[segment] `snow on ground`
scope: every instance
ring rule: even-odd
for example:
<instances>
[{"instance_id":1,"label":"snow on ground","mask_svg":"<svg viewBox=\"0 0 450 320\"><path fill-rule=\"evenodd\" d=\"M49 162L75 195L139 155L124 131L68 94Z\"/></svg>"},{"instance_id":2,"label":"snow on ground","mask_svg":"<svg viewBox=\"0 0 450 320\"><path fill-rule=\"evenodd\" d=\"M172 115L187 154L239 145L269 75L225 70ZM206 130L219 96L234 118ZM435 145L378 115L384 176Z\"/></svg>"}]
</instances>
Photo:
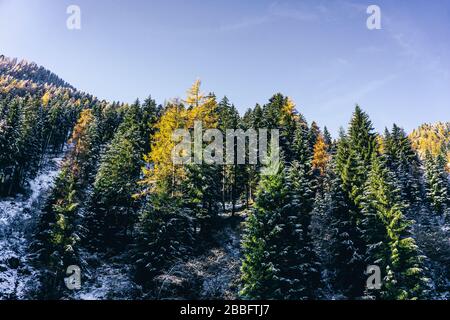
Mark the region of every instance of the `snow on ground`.
<instances>
[{"instance_id":1,"label":"snow on ground","mask_svg":"<svg viewBox=\"0 0 450 320\"><path fill-rule=\"evenodd\" d=\"M37 216L41 200L43 200L50 189L59 171L62 160L60 156L48 160L36 177L29 182L29 193L26 195L18 195L14 198L0 199L0 299L17 299L24 298L27 283L36 276L36 272L27 263L27 252L28 244L27 233L31 224Z\"/></svg>"},{"instance_id":2,"label":"snow on ground","mask_svg":"<svg viewBox=\"0 0 450 320\"><path fill-rule=\"evenodd\" d=\"M140 289L133 281L131 277L132 264L126 263L126 258L123 256L108 258L83 251L82 255L87 263L81 270L85 270L82 276L81 290L74 292L72 298L78 300L126 300L139 298L140 293Z\"/></svg>"},{"instance_id":3,"label":"snow on ground","mask_svg":"<svg viewBox=\"0 0 450 320\"><path fill-rule=\"evenodd\" d=\"M228 214L223 214L220 218L224 220L220 225L224 226L214 236L215 240L213 245L205 250L202 254L193 256L189 259L175 263L170 269L156 278L159 288L156 293L156 299L224 299L229 300L236 299L238 295L238 287L240 272L240 262L241 252L240 248L241 228L240 224L244 219L238 216L232 217Z\"/></svg>"}]
</instances>

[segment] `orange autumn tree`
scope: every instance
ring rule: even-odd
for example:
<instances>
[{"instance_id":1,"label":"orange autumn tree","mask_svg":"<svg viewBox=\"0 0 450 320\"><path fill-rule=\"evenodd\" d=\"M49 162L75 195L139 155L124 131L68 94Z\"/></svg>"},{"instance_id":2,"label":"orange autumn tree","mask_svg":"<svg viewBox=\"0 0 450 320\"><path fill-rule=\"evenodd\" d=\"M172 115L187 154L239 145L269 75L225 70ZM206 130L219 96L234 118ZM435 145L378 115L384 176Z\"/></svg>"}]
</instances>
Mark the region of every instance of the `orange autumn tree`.
<instances>
[{"instance_id":1,"label":"orange autumn tree","mask_svg":"<svg viewBox=\"0 0 450 320\"><path fill-rule=\"evenodd\" d=\"M317 139L317 141L315 145L314 146L314 151L312 163L313 170L317 170L320 174L322 176L325 172L326 167L330 159L330 155L328 153L328 147L330 147L326 144L324 139L322 135L320 134Z\"/></svg>"},{"instance_id":2,"label":"orange autumn tree","mask_svg":"<svg viewBox=\"0 0 450 320\"><path fill-rule=\"evenodd\" d=\"M93 149L97 132L96 121L91 109L84 109L81 113L76 125L75 126L69 143L73 145L73 147L68 158L68 163L65 165L72 171L75 176L83 181L87 179L87 174L91 168L90 165L92 161L91 156L94 150Z\"/></svg>"}]
</instances>

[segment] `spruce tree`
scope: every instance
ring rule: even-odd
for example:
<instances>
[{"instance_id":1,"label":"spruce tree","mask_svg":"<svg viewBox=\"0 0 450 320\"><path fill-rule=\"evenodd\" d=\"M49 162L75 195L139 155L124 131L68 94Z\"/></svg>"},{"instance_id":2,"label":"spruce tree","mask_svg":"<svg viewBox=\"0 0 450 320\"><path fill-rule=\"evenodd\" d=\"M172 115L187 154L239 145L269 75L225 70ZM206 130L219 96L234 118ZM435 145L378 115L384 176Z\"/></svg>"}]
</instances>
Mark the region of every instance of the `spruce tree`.
<instances>
[{"instance_id":1,"label":"spruce tree","mask_svg":"<svg viewBox=\"0 0 450 320\"><path fill-rule=\"evenodd\" d=\"M83 230L80 223L81 219L78 209L80 201L77 196L76 179L70 168L64 167L56 180L55 185L44 207L38 224L34 242L31 247L36 254L36 262L41 270L38 296L48 299L60 299L67 291L64 285L65 270L70 265L80 265L79 250L79 244L83 234Z\"/></svg>"},{"instance_id":2,"label":"spruce tree","mask_svg":"<svg viewBox=\"0 0 450 320\"><path fill-rule=\"evenodd\" d=\"M310 299L315 297L316 290L320 283L320 275L319 264L313 248L310 232L311 215L313 199L310 168L304 163L294 162L288 170L280 162L272 162L264 169L258 189L255 206L248 218L243 243L244 256L242 267L242 275L243 287L241 293L243 297L255 299Z\"/></svg>"},{"instance_id":3,"label":"spruce tree","mask_svg":"<svg viewBox=\"0 0 450 320\"><path fill-rule=\"evenodd\" d=\"M265 170L268 174L262 176L259 184L254 208L248 217L246 222L244 235L242 245L243 252L242 271L242 287L241 294L244 298L257 299L281 299L285 298L285 290L289 287L288 279L280 279L280 275L283 259L279 256L286 252L286 247L282 248L279 246L285 225L284 226L286 212L285 209L289 202L288 189L286 185L286 176L283 166L279 163L272 162Z\"/></svg>"},{"instance_id":4,"label":"spruce tree","mask_svg":"<svg viewBox=\"0 0 450 320\"><path fill-rule=\"evenodd\" d=\"M333 144L333 140L331 135L326 126L325 125L323 135L325 144L329 146L328 152L329 150L330 152Z\"/></svg>"},{"instance_id":5,"label":"spruce tree","mask_svg":"<svg viewBox=\"0 0 450 320\"><path fill-rule=\"evenodd\" d=\"M354 208L357 211L362 196L363 190L368 174L373 156L376 152L376 137L373 131L372 124L367 114L363 112L359 106L356 106L354 113L351 120L347 135L341 133L341 138L338 145L337 154L337 168L342 180L344 189L348 194ZM356 212L356 219L360 218Z\"/></svg>"},{"instance_id":6,"label":"spruce tree","mask_svg":"<svg viewBox=\"0 0 450 320\"><path fill-rule=\"evenodd\" d=\"M152 293L155 288L154 278L159 274L165 271L163 269L172 263L184 259L192 253L195 236L195 226L192 213L188 209L183 207L179 199L169 197L169 195L159 194L152 194L147 197L146 202L141 211L138 226L138 230L136 248L133 252L133 258L136 267L135 272L136 281L144 286L144 292Z\"/></svg>"},{"instance_id":7,"label":"spruce tree","mask_svg":"<svg viewBox=\"0 0 450 320\"><path fill-rule=\"evenodd\" d=\"M286 215L284 246L286 246L285 260L285 273L280 276L287 279L292 286L286 290L286 297L292 299L313 299L317 297L317 291L321 284L320 277L320 265L319 260L316 254L311 234L311 226L314 197L314 183L309 162L303 163L294 160L288 170L287 177L287 185L289 192L289 202Z\"/></svg>"},{"instance_id":8,"label":"spruce tree","mask_svg":"<svg viewBox=\"0 0 450 320\"><path fill-rule=\"evenodd\" d=\"M375 295L385 299L416 299L421 298L425 283L425 279L422 262L423 258L419 253L415 241L411 236L411 221L407 220L404 213L407 207L401 196L401 192L395 183L395 176L387 169L384 159L374 156L371 169L365 190L363 205L363 211L365 216L364 227L364 234L367 246L366 263L377 265L381 268L383 275L383 280L381 292Z\"/></svg>"},{"instance_id":9,"label":"spruce tree","mask_svg":"<svg viewBox=\"0 0 450 320\"><path fill-rule=\"evenodd\" d=\"M295 155L292 152L293 137L297 126L297 113L294 102L290 98L286 97L279 93L278 93L270 98L269 102L264 106L262 111L263 115L262 123L255 123L255 125L263 125L253 128L257 129L261 128L274 129L278 129L280 136L280 149L285 155L286 162L289 162L295 159Z\"/></svg>"},{"instance_id":10,"label":"spruce tree","mask_svg":"<svg viewBox=\"0 0 450 320\"><path fill-rule=\"evenodd\" d=\"M421 192L421 181L420 183L421 173L420 168L421 164L418 156L413 149L410 141L403 129L394 124L391 132L386 130L383 140L383 151L386 160L386 164L391 172L395 175L395 179L399 187L402 194L402 198L411 206L420 200Z\"/></svg>"},{"instance_id":11,"label":"spruce tree","mask_svg":"<svg viewBox=\"0 0 450 320\"><path fill-rule=\"evenodd\" d=\"M323 264L327 271L327 285L331 290L330 294L338 298L356 299L362 296L363 290L365 284L364 267L363 261L364 251L360 243L361 235L352 214L352 207L348 193L343 190L342 185L343 185L342 178L337 173L335 161L334 159L327 168L325 180L323 186L323 192L319 193L315 205L315 216L319 217L322 223L319 227L321 236L318 240L323 251L321 252Z\"/></svg>"},{"instance_id":12,"label":"spruce tree","mask_svg":"<svg viewBox=\"0 0 450 320\"><path fill-rule=\"evenodd\" d=\"M232 215L235 211L236 202L243 190L245 185L245 166L238 166L235 160L233 164L226 164L222 166L222 170L219 171L220 178L222 182L222 200L221 198L222 205L222 209L225 210L225 205L228 200L232 203ZM234 106L229 101L227 97L224 97L217 107L218 119L218 127L225 137L227 130L235 130L239 128L240 124L240 119L239 114Z\"/></svg>"},{"instance_id":13,"label":"spruce tree","mask_svg":"<svg viewBox=\"0 0 450 320\"><path fill-rule=\"evenodd\" d=\"M445 155L441 152L437 157L433 157L431 153L427 152L425 162L426 169L425 175L426 181L425 185L426 191L426 196L429 204L433 211L437 214L443 214L447 208L449 204L449 198L450 190L448 173L445 171L446 163Z\"/></svg>"},{"instance_id":14,"label":"spruce tree","mask_svg":"<svg viewBox=\"0 0 450 320\"><path fill-rule=\"evenodd\" d=\"M150 137L145 137L144 128L141 124L142 120L142 111L139 104L135 103L128 108L123 121L101 160L99 168L94 181L90 212L90 230L94 239L101 240L103 244L110 245L127 244L136 218L135 213L137 204L133 199L133 195L139 191L137 182L140 178L140 174L143 163L142 155L146 144Z\"/></svg>"},{"instance_id":15,"label":"spruce tree","mask_svg":"<svg viewBox=\"0 0 450 320\"><path fill-rule=\"evenodd\" d=\"M361 225L363 221L362 204L364 193L364 187L367 181L371 166L372 159L377 152L377 147L376 136L373 132L372 124L367 114L363 112L357 105L353 114L347 134L341 131L336 154L336 172L339 176L342 190L347 194L345 198L348 217L345 219L349 224L350 231L347 234L350 238L355 249L355 253L352 257L352 266L355 275L350 284L346 294L353 298L362 296L364 291L364 284L360 281L366 267L364 261L365 241L361 232Z\"/></svg>"}]
</instances>

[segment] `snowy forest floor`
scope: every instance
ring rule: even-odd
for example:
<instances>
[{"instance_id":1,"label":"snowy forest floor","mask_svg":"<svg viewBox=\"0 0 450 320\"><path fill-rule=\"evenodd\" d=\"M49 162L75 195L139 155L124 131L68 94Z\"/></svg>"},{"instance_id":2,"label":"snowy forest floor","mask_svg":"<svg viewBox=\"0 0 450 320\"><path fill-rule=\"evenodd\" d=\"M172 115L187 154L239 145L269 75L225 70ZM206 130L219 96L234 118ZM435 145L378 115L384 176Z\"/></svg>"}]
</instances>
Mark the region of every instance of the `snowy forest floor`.
<instances>
[{"instance_id":1,"label":"snowy forest floor","mask_svg":"<svg viewBox=\"0 0 450 320\"><path fill-rule=\"evenodd\" d=\"M243 212L239 212L234 217L229 214L224 214L218 217L221 221L217 224L221 228L215 231L211 242L206 242L198 252L188 259L176 263L165 273L158 277L159 287L157 294L157 299L223 299L228 300L237 298L240 272L240 260L241 254L240 243L243 218Z\"/></svg>"},{"instance_id":2,"label":"snowy forest floor","mask_svg":"<svg viewBox=\"0 0 450 320\"><path fill-rule=\"evenodd\" d=\"M134 266L127 262L127 252L119 256L108 257L100 255L85 254L86 265L82 267L87 273L82 288L73 295L73 299L90 300L141 299L145 298L156 299L233 299L237 297L240 266L240 248L241 226L243 219L242 212L232 216L228 213L221 214L213 238L209 241L205 241L189 258L178 261L169 267L156 277L157 289L154 295L147 297L142 296L141 288L134 282L131 275Z\"/></svg>"},{"instance_id":3,"label":"snowy forest floor","mask_svg":"<svg viewBox=\"0 0 450 320\"><path fill-rule=\"evenodd\" d=\"M29 263L28 249L30 241L30 237L33 232L40 210L42 204L51 188L60 168L62 157L55 157L46 160L44 165L38 173L36 177L29 182L29 191L25 194L18 195L13 198L0 198L0 299L21 299L26 298L26 291L33 286L33 281L37 281L37 273Z\"/></svg>"}]
</instances>

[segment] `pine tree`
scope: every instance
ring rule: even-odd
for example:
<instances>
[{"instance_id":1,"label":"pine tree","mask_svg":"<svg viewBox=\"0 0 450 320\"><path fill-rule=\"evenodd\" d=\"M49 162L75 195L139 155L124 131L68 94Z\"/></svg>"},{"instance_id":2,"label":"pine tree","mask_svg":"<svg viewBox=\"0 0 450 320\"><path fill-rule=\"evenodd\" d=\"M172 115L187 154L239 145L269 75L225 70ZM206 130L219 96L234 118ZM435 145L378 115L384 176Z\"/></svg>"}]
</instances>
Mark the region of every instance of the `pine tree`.
<instances>
[{"instance_id":1,"label":"pine tree","mask_svg":"<svg viewBox=\"0 0 450 320\"><path fill-rule=\"evenodd\" d=\"M259 181L259 173L262 165L258 162L257 164L253 165L249 164L245 166L241 170L243 180L246 181L245 185L246 201L246 205L248 209L251 202L253 203ZM252 129L256 130L259 128L265 128L263 110L259 104L256 104L254 110L250 109L245 113L240 122L241 129L246 130Z\"/></svg>"},{"instance_id":2,"label":"pine tree","mask_svg":"<svg viewBox=\"0 0 450 320\"><path fill-rule=\"evenodd\" d=\"M385 299L416 299L421 298L425 281L422 264L423 258L419 255L417 246L410 232L411 222L405 218L406 205L401 196L401 190L394 184L395 176L387 168L383 160L378 157L374 158L365 190L363 205L365 217L364 226L364 234L367 245L366 260L368 264L378 265L382 270L384 279L381 291L378 295Z\"/></svg>"},{"instance_id":3,"label":"pine tree","mask_svg":"<svg viewBox=\"0 0 450 320\"><path fill-rule=\"evenodd\" d=\"M18 169L17 164L17 160L20 154L20 131L22 127L23 119L21 108L21 102L19 98L16 98L11 101L10 105L6 107L6 115L4 116L2 134L0 142L4 148L1 155L0 162L1 181L0 188L0 195L10 195L16 192L20 183L17 173Z\"/></svg>"},{"instance_id":4,"label":"pine tree","mask_svg":"<svg viewBox=\"0 0 450 320\"><path fill-rule=\"evenodd\" d=\"M308 126L302 115L300 115L295 128L293 139L291 152L293 155L293 160L296 160L302 163L310 163L313 155L312 151L313 151L310 147L310 139Z\"/></svg>"},{"instance_id":5,"label":"pine tree","mask_svg":"<svg viewBox=\"0 0 450 320\"><path fill-rule=\"evenodd\" d=\"M39 222L35 239L31 247L37 254L37 262L40 267L41 272L40 277L40 285L38 296L48 299L60 299L66 290L64 284L65 271L68 266L73 264L80 265L79 256L79 243L81 239L83 231L80 225L80 216L78 212L79 200L76 194L76 180L71 170L67 167L64 167L56 180L55 186L43 209Z\"/></svg>"},{"instance_id":6,"label":"pine tree","mask_svg":"<svg viewBox=\"0 0 450 320\"><path fill-rule=\"evenodd\" d=\"M437 157L433 157L428 151L426 154L425 164L426 168L425 172L426 184L425 186L426 190L426 196L429 203L432 209L438 214L444 213L449 204L449 198L450 190L448 174L445 170L446 160L442 152Z\"/></svg>"},{"instance_id":7,"label":"pine tree","mask_svg":"<svg viewBox=\"0 0 450 320\"><path fill-rule=\"evenodd\" d=\"M144 286L144 292L151 292L155 288L154 277L163 272L164 268L175 261L183 259L191 254L193 249L195 229L195 225L192 216L188 209L183 207L176 198L171 198L167 195L159 194L150 194L147 199L148 200L142 209L138 226L137 245L133 258L136 266L135 275L136 281Z\"/></svg>"},{"instance_id":8,"label":"pine tree","mask_svg":"<svg viewBox=\"0 0 450 320\"><path fill-rule=\"evenodd\" d=\"M288 279L291 284L291 288L287 289L287 298L313 299L317 297L317 289L321 286L320 275L320 263L315 251L311 234L311 226L314 197L314 190L313 179L311 169L309 162L303 163L294 160L288 170L287 179L287 184L289 192L289 203L287 206L287 216L285 224L286 229L284 238L286 249L285 259L286 259L285 273L280 276Z\"/></svg>"},{"instance_id":9,"label":"pine tree","mask_svg":"<svg viewBox=\"0 0 450 320\"><path fill-rule=\"evenodd\" d=\"M318 125L314 120L311 124L309 131L308 137L310 149L313 151L319 137L320 136L322 135L321 131Z\"/></svg>"},{"instance_id":10,"label":"pine tree","mask_svg":"<svg viewBox=\"0 0 450 320\"><path fill-rule=\"evenodd\" d=\"M77 178L77 182L80 187L84 187L93 181L97 162L97 157L100 150L98 130L98 123L90 109L86 109L81 112L78 122L74 128L72 136L68 143L73 145L68 157L69 165L74 172L74 174Z\"/></svg>"},{"instance_id":11,"label":"pine tree","mask_svg":"<svg viewBox=\"0 0 450 320\"><path fill-rule=\"evenodd\" d=\"M280 248L279 243L282 236L284 224L285 208L289 203L288 190L286 184L286 178L284 170L280 163L272 163L266 169L272 174L262 175L257 193L254 209L247 218L243 243L242 280L243 286L240 294L245 298L258 299L281 299L285 298L285 294L284 290L289 287L287 279L280 279L279 276L282 266L281 256L286 248Z\"/></svg>"},{"instance_id":12,"label":"pine tree","mask_svg":"<svg viewBox=\"0 0 450 320\"><path fill-rule=\"evenodd\" d=\"M333 140L331 134L329 132L327 127L324 127L323 138L324 136L324 143L329 147L328 151L330 152L333 144Z\"/></svg>"},{"instance_id":13,"label":"pine tree","mask_svg":"<svg viewBox=\"0 0 450 320\"><path fill-rule=\"evenodd\" d=\"M202 157L202 162L199 164L195 162L185 166L185 179L182 184L185 197L185 202L195 215L200 225L201 233L204 235L218 213L218 205L222 198L221 174L222 170L217 164L208 164ZM195 83L189 94L187 100L192 104L188 112L188 128L193 129L195 121L201 122L203 130L217 128L218 124L218 112L216 100L214 94L204 95L199 92L199 83ZM202 146L206 148L206 143Z\"/></svg>"},{"instance_id":14,"label":"pine tree","mask_svg":"<svg viewBox=\"0 0 450 320\"><path fill-rule=\"evenodd\" d=\"M142 110L139 103L134 103L127 111L124 119L102 158L93 186L92 204L90 209L92 216L89 224L92 238L104 241L103 244L112 245L124 245L131 239L129 234L136 219L135 214L137 205L132 196L139 191L137 183L140 178L140 174L143 163L142 156L146 142L151 138L145 138L145 132L142 125L143 117Z\"/></svg>"},{"instance_id":15,"label":"pine tree","mask_svg":"<svg viewBox=\"0 0 450 320\"><path fill-rule=\"evenodd\" d=\"M413 149L409 139L403 130L394 124L391 132L386 130L383 140L383 151L386 160L386 164L391 172L393 172L398 185L402 194L402 197L410 206L420 200L421 190L421 186L420 179L421 175L420 168L421 164L418 156Z\"/></svg>"},{"instance_id":16,"label":"pine tree","mask_svg":"<svg viewBox=\"0 0 450 320\"><path fill-rule=\"evenodd\" d=\"M363 112L359 106L356 106L355 111L351 120L347 135L341 131L336 156L336 172L339 176L342 190L346 193L345 199L349 217L346 218L346 223L348 222L351 229L347 234L355 248L355 252L352 256L352 264L355 275L353 280L346 294L353 298L362 296L364 289L361 279L365 269L364 261L365 241L360 231L361 225L363 221L362 204L364 193L364 187L367 181L373 158L377 151L376 136L373 132L372 124L367 114Z\"/></svg>"},{"instance_id":17,"label":"pine tree","mask_svg":"<svg viewBox=\"0 0 450 320\"><path fill-rule=\"evenodd\" d=\"M357 106L351 120L348 135L341 134L341 138L337 150L337 168L342 180L344 189L348 194L353 206L357 211L363 192L363 186L365 185L373 156L376 151L376 137L373 132L372 124L367 115Z\"/></svg>"},{"instance_id":18,"label":"pine tree","mask_svg":"<svg viewBox=\"0 0 450 320\"><path fill-rule=\"evenodd\" d=\"M334 297L341 298L348 298L352 299L361 297L365 283L363 260L364 251L360 243L361 235L352 214L352 208L348 193L342 189L343 182L339 174L337 174L335 160L327 167L325 180L323 186L323 192L318 194L315 205L315 212L314 216L321 217L322 224L318 227L323 228L320 239L319 237L320 247L324 249L321 253L324 266L328 272L327 279L327 284L331 289L331 293Z\"/></svg>"},{"instance_id":19,"label":"pine tree","mask_svg":"<svg viewBox=\"0 0 450 320\"><path fill-rule=\"evenodd\" d=\"M320 282L320 272L318 262L312 246L312 241L309 234L309 229L311 218L313 192L311 186L311 180L310 171L306 165L295 161L290 169L284 169L282 164L273 162L264 169L266 174L262 176L258 190L255 206L246 223L246 231L243 242L244 257L242 267L242 274L243 288L241 293L245 298L264 299L305 299L315 297L315 292Z\"/></svg>"},{"instance_id":20,"label":"pine tree","mask_svg":"<svg viewBox=\"0 0 450 320\"><path fill-rule=\"evenodd\" d=\"M150 96L143 102L142 108L142 113L141 130L147 142L144 147L146 153L150 152L151 146L151 142L156 131L155 129L155 125L158 121L161 116L162 112L162 106L156 104L155 100Z\"/></svg>"},{"instance_id":21,"label":"pine tree","mask_svg":"<svg viewBox=\"0 0 450 320\"><path fill-rule=\"evenodd\" d=\"M279 93L276 94L270 99L268 104L264 105L262 112L263 112L263 118L262 123L259 123L260 127L254 127L257 129L261 128L274 129L278 129L280 136L280 149L284 154L287 162L294 160L295 156L292 152L293 137L297 126L298 118L294 103L290 98L286 97Z\"/></svg>"},{"instance_id":22,"label":"pine tree","mask_svg":"<svg viewBox=\"0 0 450 320\"><path fill-rule=\"evenodd\" d=\"M232 205L232 214L234 214L237 200L245 190L247 175L246 166L237 165L236 159L233 164L226 164L222 166L222 169L219 174L222 181L222 207L225 212L225 205L228 200ZM227 97L224 97L217 107L218 119L218 127L225 136L228 129L229 130L235 130L241 128L241 122L239 114L234 106L229 101Z\"/></svg>"}]
</instances>

